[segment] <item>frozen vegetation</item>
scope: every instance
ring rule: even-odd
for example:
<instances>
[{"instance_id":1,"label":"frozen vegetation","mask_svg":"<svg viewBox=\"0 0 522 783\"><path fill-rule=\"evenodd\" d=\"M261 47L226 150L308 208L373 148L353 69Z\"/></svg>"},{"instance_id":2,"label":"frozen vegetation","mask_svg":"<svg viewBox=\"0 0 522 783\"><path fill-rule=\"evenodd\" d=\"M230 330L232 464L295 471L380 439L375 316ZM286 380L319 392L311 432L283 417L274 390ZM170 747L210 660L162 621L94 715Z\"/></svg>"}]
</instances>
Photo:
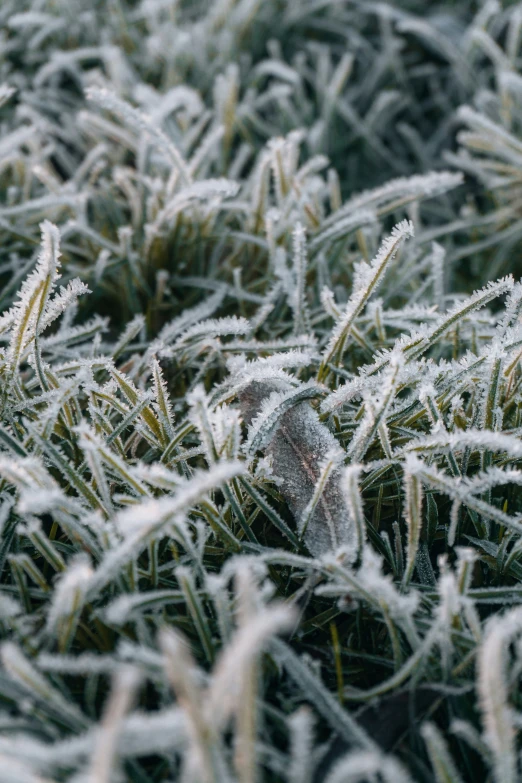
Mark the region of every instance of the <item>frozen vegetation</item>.
<instances>
[{"instance_id":1,"label":"frozen vegetation","mask_svg":"<svg viewBox=\"0 0 522 783\"><path fill-rule=\"evenodd\" d=\"M395 5L361 0L1 0L0 16L0 783L517 783L522 777L522 259L522 3L398 0Z\"/></svg>"}]
</instances>

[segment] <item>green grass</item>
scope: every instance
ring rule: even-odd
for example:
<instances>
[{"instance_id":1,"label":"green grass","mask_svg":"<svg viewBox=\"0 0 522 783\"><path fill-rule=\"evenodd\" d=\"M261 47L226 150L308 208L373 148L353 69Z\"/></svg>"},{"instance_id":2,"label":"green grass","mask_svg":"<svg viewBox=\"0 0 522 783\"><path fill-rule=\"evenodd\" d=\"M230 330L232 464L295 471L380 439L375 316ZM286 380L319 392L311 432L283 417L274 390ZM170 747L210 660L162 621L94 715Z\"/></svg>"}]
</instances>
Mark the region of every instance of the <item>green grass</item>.
<instances>
[{"instance_id":1,"label":"green grass","mask_svg":"<svg viewBox=\"0 0 522 783\"><path fill-rule=\"evenodd\" d=\"M212 3L108 0L86 3L5 0L0 9L0 477L0 783L182 783L515 782L520 779L522 579L522 314L520 188L522 178L520 5L509 3L400 3L222 0Z\"/></svg>"}]
</instances>

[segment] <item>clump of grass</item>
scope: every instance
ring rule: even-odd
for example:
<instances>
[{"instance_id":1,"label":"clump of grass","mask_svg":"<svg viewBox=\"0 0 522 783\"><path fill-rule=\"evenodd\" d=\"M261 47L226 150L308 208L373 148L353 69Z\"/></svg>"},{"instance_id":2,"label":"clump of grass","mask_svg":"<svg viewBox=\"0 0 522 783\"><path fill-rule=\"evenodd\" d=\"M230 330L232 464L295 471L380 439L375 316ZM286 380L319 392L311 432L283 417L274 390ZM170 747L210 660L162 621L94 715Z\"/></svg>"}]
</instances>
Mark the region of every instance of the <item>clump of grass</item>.
<instances>
[{"instance_id":1,"label":"clump of grass","mask_svg":"<svg viewBox=\"0 0 522 783\"><path fill-rule=\"evenodd\" d=\"M416 1L398 4L227 1L213 3L98 1L91 5L7 0L0 10L0 312L0 780L19 783L184 781L210 783L487 780L514 783L520 776L520 727L522 461L522 285L518 280L520 147L519 86L521 11L518 5L454 3L425 12Z\"/></svg>"}]
</instances>

